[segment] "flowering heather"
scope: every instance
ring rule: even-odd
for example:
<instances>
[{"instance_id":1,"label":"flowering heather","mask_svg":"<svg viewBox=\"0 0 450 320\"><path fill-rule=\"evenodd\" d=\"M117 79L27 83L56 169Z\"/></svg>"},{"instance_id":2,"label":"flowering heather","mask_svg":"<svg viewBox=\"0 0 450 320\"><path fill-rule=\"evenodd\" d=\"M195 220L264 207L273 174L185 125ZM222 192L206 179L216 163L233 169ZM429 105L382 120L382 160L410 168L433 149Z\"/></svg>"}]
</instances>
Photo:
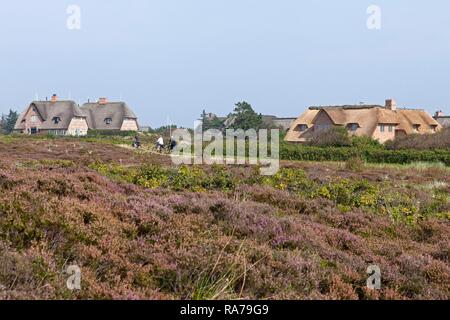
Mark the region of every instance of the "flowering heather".
<instances>
[{"instance_id":1,"label":"flowering heather","mask_svg":"<svg viewBox=\"0 0 450 320\"><path fill-rule=\"evenodd\" d=\"M80 158L79 154L54 157L43 151L30 160L19 154L9 156L8 149L0 144L0 299L238 299L450 299L450 223L448 219L448 192L450 177L447 171L417 171L415 177L421 177L420 184L404 178L411 174L392 169L363 170L356 173L347 169L329 168L321 171L310 163L301 168L291 166L277 177L267 179L254 176L252 168L175 168L159 160L152 162L136 158L123 163L109 161L108 152L125 159L128 152L112 146L102 146L96 159ZM377 264L382 272L382 290L371 290L366 287L367 266ZM81 290L70 291L66 285L67 277L66 270L68 265L78 265L81 269ZM174 183L145 185L132 178L139 176L151 181L155 173ZM25 151L30 153L42 145L38 143ZM383 176L398 177L394 180L378 179ZM352 190L356 197L348 197L346 190ZM58 148L71 147L60 141ZM149 164L157 165L151 171L147 170ZM98 164L106 164L101 171ZM93 147L86 142L84 148Z\"/></svg>"}]
</instances>

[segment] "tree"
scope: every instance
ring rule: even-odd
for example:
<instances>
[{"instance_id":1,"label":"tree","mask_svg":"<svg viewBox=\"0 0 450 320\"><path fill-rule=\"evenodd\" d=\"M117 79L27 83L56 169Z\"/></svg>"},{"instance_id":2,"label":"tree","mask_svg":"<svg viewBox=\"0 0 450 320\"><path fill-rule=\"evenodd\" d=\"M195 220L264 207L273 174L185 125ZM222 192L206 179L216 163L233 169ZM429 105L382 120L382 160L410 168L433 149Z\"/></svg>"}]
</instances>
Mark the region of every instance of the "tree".
<instances>
[{"instance_id":1,"label":"tree","mask_svg":"<svg viewBox=\"0 0 450 320\"><path fill-rule=\"evenodd\" d=\"M8 115L2 115L0 122L0 130L2 133L9 134L13 132L14 128L19 116L18 112L10 110Z\"/></svg>"},{"instance_id":2,"label":"tree","mask_svg":"<svg viewBox=\"0 0 450 320\"><path fill-rule=\"evenodd\" d=\"M227 117L230 121L229 127L235 129L241 129L246 130L251 129L260 130L263 126L263 122L262 115L255 112L250 104L244 101L243 102L239 102L235 104L235 108L233 112Z\"/></svg>"},{"instance_id":3,"label":"tree","mask_svg":"<svg viewBox=\"0 0 450 320\"><path fill-rule=\"evenodd\" d=\"M178 128L177 125L166 125L155 129L151 128L149 130L150 133L166 136L170 136L172 132Z\"/></svg>"},{"instance_id":4,"label":"tree","mask_svg":"<svg viewBox=\"0 0 450 320\"><path fill-rule=\"evenodd\" d=\"M224 121L220 119L214 114L207 114L205 110L202 111L201 118L203 127L203 131L206 131L210 129L214 129L223 130L224 128Z\"/></svg>"}]
</instances>

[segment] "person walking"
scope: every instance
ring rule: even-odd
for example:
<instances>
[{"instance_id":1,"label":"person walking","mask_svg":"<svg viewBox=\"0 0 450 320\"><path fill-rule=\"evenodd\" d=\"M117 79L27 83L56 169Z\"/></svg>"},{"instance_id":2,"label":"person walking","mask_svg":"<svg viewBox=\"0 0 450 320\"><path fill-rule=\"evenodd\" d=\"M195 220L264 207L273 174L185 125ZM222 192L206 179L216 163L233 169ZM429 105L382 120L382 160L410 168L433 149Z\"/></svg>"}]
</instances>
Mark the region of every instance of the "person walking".
<instances>
[{"instance_id":1,"label":"person walking","mask_svg":"<svg viewBox=\"0 0 450 320\"><path fill-rule=\"evenodd\" d=\"M139 148L141 147L141 143L140 138L138 134L136 134L134 138L134 142L133 144L134 148L138 149Z\"/></svg>"},{"instance_id":2,"label":"person walking","mask_svg":"<svg viewBox=\"0 0 450 320\"><path fill-rule=\"evenodd\" d=\"M161 153L164 147L164 141L162 136L160 136L157 140L156 145L157 151Z\"/></svg>"},{"instance_id":3,"label":"person walking","mask_svg":"<svg viewBox=\"0 0 450 320\"><path fill-rule=\"evenodd\" d=\"M175 148L177 145L177 144L176 140L172 137L171 136L170 142L169 149L170 147L170 152L172 152Z\"/></svg>"}]
</instances>

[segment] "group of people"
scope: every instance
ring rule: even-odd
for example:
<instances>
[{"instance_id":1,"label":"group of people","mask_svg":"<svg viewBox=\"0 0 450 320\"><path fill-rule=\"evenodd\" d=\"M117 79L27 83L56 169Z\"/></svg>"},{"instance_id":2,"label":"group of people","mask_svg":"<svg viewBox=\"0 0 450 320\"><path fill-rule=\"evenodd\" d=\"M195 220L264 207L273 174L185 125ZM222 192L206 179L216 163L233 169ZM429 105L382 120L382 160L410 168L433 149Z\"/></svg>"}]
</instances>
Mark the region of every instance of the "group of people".
<instances>
[{"instance_id":1,"label":"group of people","mask_svg":"<svg viewBox=\"0 0 450 320\"><path fill-rule=\"evenodd\" d=\"M161 136L157 139L156 146L156 150L161 153L165 148L164 140L162 136ZM177 143L173 137L171 137L167 146L170 152L172 152L175 147L176 147Z\"/></svg>"},{"instance_id":2,"label":"group of people","mask_svg":"<svg viewBox=\"0 0 450 320\"><path fill-rule=\"evenodd\" d=\"M157 140L155 146L157 152L162 153L162 152L165 148L164 140L162 136L160 136ZM141 141L139 135L137 134L134 139L133 146L133 147L137 149L141 147ZM175 147L176 147L177 143L173 137L171 137L169 142L168 147L169 151L172 152Z\"/></svg>"}]
</instances>

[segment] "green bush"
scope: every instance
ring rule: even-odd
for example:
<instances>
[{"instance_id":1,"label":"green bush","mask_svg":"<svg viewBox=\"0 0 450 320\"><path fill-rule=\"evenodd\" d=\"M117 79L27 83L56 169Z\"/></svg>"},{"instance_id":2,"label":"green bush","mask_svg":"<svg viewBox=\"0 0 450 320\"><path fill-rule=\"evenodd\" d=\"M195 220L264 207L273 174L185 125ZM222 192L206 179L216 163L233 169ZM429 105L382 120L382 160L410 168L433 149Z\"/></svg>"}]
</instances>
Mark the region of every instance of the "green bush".
<instances>
[{"instance_id":1,"label":"green bush","mask_svg":"<svg viewBox=\"0 0 450 320\"><path fill-rule=\"evenodd\" d=\"M133 136L137 135L135 131L128 131L108 130L88 130L88 132L87 136L90 137L112 136L119 136L124 137Z\"/></svg>"},{"instance_id":2,"label":"green bush","mask_svg":"<svg viewBox=\"0 0 450 320\"><path fill-rule=\"evenodd\" d=\"M281 168L275 175L262 178L262 183L276 188L282 190L286 190L297 193L301 193L311 189L313 185L311 180L308 179L304 171L300 169L286 168Z\"/></svg>"},{"instance_id":3,"label":"green bush","mask_svg":"<svg viewBox=\"0 0 450 320\"><path fill-rule=\"evenodd\" d=\"M170 175L170 185L173 190L180 191L184 190L199 191L204 191L207 184L208 176L205 172L197 167L182 166L174 172L172 171Z\"/></svg>"},{"instance_id":4,"label":"green bush","mask_svg":"<svg viewBox=\"0 0 450 320\"><path fill-rule=\"evenodd\" d=\"M147 188L151 188L166 187L168 183L169 177L168 170L162 167L154 165L148 165L140 168L138 172L133 176L132 181L136 184Z\"/></svg>"},{"instance_id":5,"label":"green bush","mask_svg":"<svg viewBox=\"0 0 450 320\"><path fill-rule=\"evenodd\" d=\"M231 174L229 170L227 170L225 166L213 165L212 169L212 173L209 178L205 187L208 189L217 189L221 190L226 191L234 190L237 184L236 178Z\"/></svg>"},{"instance_id":6,"label":"green bush","mask_svg":"<svg viewBox=\"0 0 450 320\"><path fill-rule=\"evenodd\" d=\"M364 166L364 161L359 157L353 157L346 161L345 165L346 169L353 171L362 171L362 170Z\"/></svg>"},{"instance_id":7,"label":"green bush","mask_svg":"<svg viewBox=\"0 0 450 320\"><path fill-rule=\"evenodd\" d=\"M351 146L351 139L346 129L342 127L333 127L325 131L315 132L310 139L307 144L310 146L325 147L334 147Z\"/></svg>"},{"instance_id":8,"label":"green bush","mask_svg":"<svg viewBox=\"0 0 450 320\"><path fill-rule=\"evenodd\" d=\"M372 148L367 148L363 149L348 147L330 147L324 148L299 145L282 144L280 151L280 158L284 160L315 161L347 161L353 158L360 158L365 161L371 163L380 163L407 164L415 162L441 162L450 167L450 151L442 150L391 150Z\"/></svg>"},{"instance_id":9,"label":"green bush","mask_svg":"<svg viewBox=\"0 0 450 320\"><path fill-rule=\"evenodd\" d=\"M415 134L399 137L392 141L388 141L385 148L394 150L405 149L429 150L438 149L445 149L450 150L450 128L446 128L434 134Z\"/></svg>"},{"instance_id":10,"label":"green bush","mask_svg":"<svg viewBox=\"0 0 450 320\"><path fill-rule=\"evenodd\" d=\"M353 136L351 139L351 145L359 149L365 149L372 148L383 149L384 147L379 141L367 136Z\"/></svg>"}]
</instances>

